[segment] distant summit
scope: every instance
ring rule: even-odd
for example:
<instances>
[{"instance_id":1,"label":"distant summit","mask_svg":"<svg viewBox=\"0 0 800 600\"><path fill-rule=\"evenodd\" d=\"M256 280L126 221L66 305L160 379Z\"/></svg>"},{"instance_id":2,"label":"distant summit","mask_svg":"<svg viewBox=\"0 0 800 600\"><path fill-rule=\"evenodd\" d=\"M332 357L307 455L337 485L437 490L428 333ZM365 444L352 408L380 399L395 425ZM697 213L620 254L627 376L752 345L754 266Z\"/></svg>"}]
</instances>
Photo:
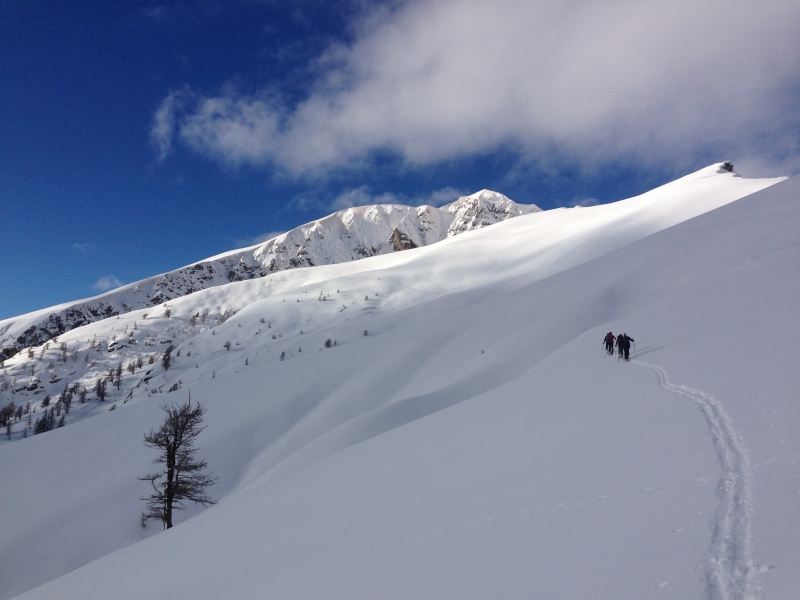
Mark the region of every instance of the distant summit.
<instances>
[{"instance_id":1,"label":"distant summit","mask_svg":"<svg viewBox=\"0 0 800 600\"><path fill-rule=\"evenodd\" d=\"M188 266L121 287L90 299L62 305L6 321L0 328L0 356L11 357L22 348L38 346L63 333L84 325L135 310L157 305L205 289L233 282L254 279L289 269L342 263L429 245L468 231L478 229L518 216L541 211L538 206L518 204L502 194L485 189L442 207L381 204L348 208L291 230L258 245L221 254Z\"/></svg>"},{"instance_id":2,"label":"distant summit","mask_svg":"<svg viewBox=\"0 0 800 600\"><path fill-rule=\"evenodd\" d=\"M453 220L448 229L447 236L451 236L474 229L478 229L517 216L542 211L535 205L521 205L514 202L503 194L484 189L470 196L464 196L442 208L449 214L453 215Z\"/></svg>"},{"instance_id":3,"label":"distant summit","mask_svg":"<svg viewBox=\"0 0 800 600\"><path fill-rule=\"evenodd\" d=\"M458 234L490 225L521 215L542 211L536 205L519 205L502 194L488 190L482 190L476 194L461 197L454 202L439 208L428 206L415 207L395 204L380 204L344 209L319 220L304 225L265 242L256 248L253 255L262 276L274 272L292 268L333 264L429 245Z\"/></svg>"}]
</instances>

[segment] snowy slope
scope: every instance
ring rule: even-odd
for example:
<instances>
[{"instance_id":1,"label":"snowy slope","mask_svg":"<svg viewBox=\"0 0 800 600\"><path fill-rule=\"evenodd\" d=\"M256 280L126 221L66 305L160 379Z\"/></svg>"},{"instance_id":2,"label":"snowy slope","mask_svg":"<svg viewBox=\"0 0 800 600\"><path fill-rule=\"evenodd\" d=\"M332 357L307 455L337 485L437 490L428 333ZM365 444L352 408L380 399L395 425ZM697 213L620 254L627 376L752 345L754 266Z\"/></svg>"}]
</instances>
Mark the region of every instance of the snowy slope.
<instances>
[{"instance_id":1,"label":"snowy slope","mask_svg":"<svg viewBox=\"0 0 800 600\"><path fill-rule=\"evenodd\" d=\"M343 303L325 306L336 314L342 307L359 308L363 297L381 291L380 307L395 309L451 292L497 281L519 286L518 277L530 282L570 267L773 184L781 179L744 179L717 164L637 197L604 206L536 212L495 226L476 237L475 232L412 251L323 268L286 271L248 283L195 293L190 301L180 298L171 302L117 316L101 324L79 327L34 350L22 352L8 361L0 385L0 407L10 402L37 407L48 394L54 399L64 392L65 385L83 387L91 392L97 378L122 364L126 367L137 358L158 360L167 347L184 343L193 336L206 331L257 300L298 300L294 293L300 288L308 295L310 286L361 273L366 290L352 288L343 295L330 295L342 285L323 286L311 291L312 296ZM139 391L147 374L124 372L119 391L109 389L110 399L129 399ZM309 317L299 315L281 319L282 332L268 331L269 335L284 335L289 327L304 328L301 321L307 317L321 325L320 316L315 312ZM464 215L479 214L478 225L492 220L475 211L485 199L478 195L461 199L476 201L476 206L462 204ZM374 285L372 271L394 267L391 284ZM439 259L439 249L451 246L446 260ZM276 315L266 310L268 330ZM66 362L59 349L63 343L66 349ZM82 411L94 412L97 408L82 406ZM168 305L173 318L164 319ZM370 213L374 207L365 207L364 213Z\"/></svg>"},{"instance_id":2,"label":"snowy slope","mask_svg":"<svg viewBox=\"0 0 800 600\"><path fill-rule=\"evenodd\" d=\"M288 269L347 262L436 243L448 237L490 225L521 215L541 211L534 205L520 205L501 194L486 189L439 208L431 206L375 205L349 208L294 229L256 246L224 253L176 270L130 284L89 299L64 304L0 322L0 356L9 356L23 349L41 345L66 331L134 310L148 308L205 289L233 282L257 278Z\"/></svg>"},{"instance_id":3,"label":"snowy slope","mask_svg":"<svg viewBox=\"0 0 800 600\"><path fill-rule=\"evenodd\" d=\"M709 168L658 193L608 206L538 213L411 252L334 266L295 271L209 290L170 303L175 314L146 321L152 335L182 337L183 356L169 373L159 369L114 413L94 399L76 411L74 425L2 447L3 493L0 589L5 598L143 538L148 538L31 592L30 597L536 597L542 598L757 597L762 585L769 597L790 597L799 583L791 568L797 558L798 423L797 337L772 334L797 328L799 182L796 178L672 228L663 229L726 203L718 192L732 179ZM166 533L137 530L141 483L134 480L150 460L140 436L160 420L157 401L184 399L188 389L209 407L208 424L199 444L220 481L215 491L223 502ZM640 357L688 388L661 387L653 368L616 362L599 353L602 334L624 329L638 340ZM240 311L221 325L191 328L187 317L203 307ZM129 316L86 327L104 341ZM757 354L740 340L765 340L773 355ZM179 380L184 384L174 394L152 394ZM721 481L732 482L735 495L716 494ZM123 391L144 375L125 373ZM321 348L326 337L338 340L336 348Z\"/></svg>"}]
</instances>

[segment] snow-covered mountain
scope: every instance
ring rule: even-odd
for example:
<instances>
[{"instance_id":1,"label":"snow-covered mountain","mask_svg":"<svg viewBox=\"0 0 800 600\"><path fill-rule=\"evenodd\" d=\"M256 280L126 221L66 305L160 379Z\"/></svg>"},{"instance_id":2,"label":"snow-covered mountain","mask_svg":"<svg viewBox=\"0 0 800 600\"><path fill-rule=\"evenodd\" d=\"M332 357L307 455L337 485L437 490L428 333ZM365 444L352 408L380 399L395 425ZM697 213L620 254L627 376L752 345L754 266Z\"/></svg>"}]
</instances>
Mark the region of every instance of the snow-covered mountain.
<instances>
[{"instance_id":1,"label":"snow-covered mountain","mask_svg":"<svg viewBox=\"0 0 800 600\"><path fill-rule=\"evenodd\" d=\"M373 256L430 245L464 232L482 228L520 215L541 212L537 206L517 204L502 194L485 189L472 195L461 197L453 203L437 208L432 206L376 205L348 208L269 240L256 248L252 255L260 266L262 275L291 268L336 264Z\"/></svg>"},{"instance_id":2,"label":"snow-covered mountain","mask_svg":"<svg viewBox=\"0 0 800 600\"><path fill-rule=\"evenodd\" d=\"M640 196L603 206L537 212L426 246L351 262L290 270L198 291L156 307L133 311L68 331L29 358L26 351L6 360L1 382L15 382L14 402L33 409L32 422L53 411L64 388L77 390L68 413L59 405L66 426L26 438L28 414L12 422L9 441L0 444L0 598L108 598L176 597L197 598L488 598L789 598L800 586L795 561L800 530L798 408L800 345L790 332L799 320L800 180L747 180L715 165ZM197 442L218 481L212 492L221 502L207 511L191 507L167 533L137 524L146 485L135 477L148 470L153 454L142 443L142 434L159 424L163 402L185 401L189 394L208 408L206 428ZM608 330L635 338L636 363L620 363L601 352L601 339ZM92 391L116 366L103 401ZM160 360L171 345L172 364L166 371ZM756 340L771 350L762 353L744 340Z\"/></svg>"},{"instance_id":3,"label":"snow-covered mountain","mask_svg":"<svg viewBox=\"0 0 800 600\"><path fill-rule=\"evenodd\" d=\"M0 356L9 357L24 348L39 346L65 332L110 317L153 306L215 286L262 277L288 269L341 263L432 244L461 233L494 224L516 216L541 211L537 206L517 204L502 194L486 189L439 208L428 206L415 207L395 204L375 205L348 208L294 229L258 245L224 253L172 271L124 286L89 299L61 305L0 322Z\"/></svg>"},{"instance_id":4,"label":"snow-covered mountain","mask_svg":"<svg viewBox=\"0 0 800 600\"><path fill-rule=\"evenodd\" d=\"M230 265L245 264L244 255L262 265L291 254L290 247L331 265L340 265L333 273L356 273L375 268L375 259L355 261L343 252L358 240L394 263L420 259L434 250L433 239L444 237L447 244L472 238L452 235L450 229L477 228L526 212L527 243L499 262L493 252L505 246L506 228L495 229L497 237L489 251L479 244L459 259L455 270L434 253L425 278L408 280L403 302L418 302L477 285L518 275L527 279L547 276L775 183L778 179L745 179L717 164L637 197L602 207L541 211L519 206L499 194L484 191L461 199L442 210L381 205L347 209L249 249L217 256L200 264L121 288L82 303L64 305L0 322L0 334L10 341L21 330L50 339L38 347L30 347L7 360L0 385L0 407L14 401L17 407L30 404L34 410L49 398L55 403L78 395L79 388L96 398L95 385L113 369L123 369L122 376L106 392L109 401L129 400L142 389L157 391L172 388L177 382L155 387L149 383L164 351L172 345L180 349L197 335L211 331L257 299L279 296L291 290L327 281L331 276L330 268L289 269L288 263L275 268L273 274L239 281L243 287L232 286L221 273ZM378 243L400 229L421 248L397 254ZM271 315L266 315L264 333L281 338L285 333ZM72 420L95 410L94 405L72 406ZM326 303L337 297L324 285L316 298ZM434 226L418 215L449 215ZM167 292L172 300L153 306L152 301ZM130 365L138 361L148 365L141 373ZM203 273L209 277L184 278L185 273ZM141 308L136 309L131 297L140 299ZM146 289L159 289L155 295L147 295ZM569 232L570 244L560 241ZM195 289L204 281L207 289ZM68 322L63 316L79 316ZM346 301L337 310L348 309Z\"/></svg>"}]
</instances>

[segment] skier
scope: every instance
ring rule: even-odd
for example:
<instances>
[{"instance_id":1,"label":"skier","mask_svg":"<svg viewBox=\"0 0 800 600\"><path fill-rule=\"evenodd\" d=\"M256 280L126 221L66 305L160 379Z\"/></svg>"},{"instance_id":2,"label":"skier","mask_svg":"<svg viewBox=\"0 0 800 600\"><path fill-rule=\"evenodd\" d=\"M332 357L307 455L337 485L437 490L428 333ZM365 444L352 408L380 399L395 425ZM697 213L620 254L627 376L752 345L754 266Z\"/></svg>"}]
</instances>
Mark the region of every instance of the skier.
<instances>
[{"instance_id":1,"label":"skier","mask_svg":"<svg viewBox=\"0 0 800 600\"><path fill-rule=\"evenodd\" d=\"M617 337L617 345L619 349L619 354L621 358L624 352L624 359L629 362L629 354L631 342L634 342L634 339L630 337L625 333L621 334L623 335Z\"/></svg>"},{"instance_id":2,"label":"skier","mask_svg":"<svg viewBox=\"0 0 800 600\"><path fill-rule=\"evenodd\" d=\"M613 354L614 343L616 339L612 332L608 332L604 338L605 349L609 355Z\"/></svg>"}]
</instances>

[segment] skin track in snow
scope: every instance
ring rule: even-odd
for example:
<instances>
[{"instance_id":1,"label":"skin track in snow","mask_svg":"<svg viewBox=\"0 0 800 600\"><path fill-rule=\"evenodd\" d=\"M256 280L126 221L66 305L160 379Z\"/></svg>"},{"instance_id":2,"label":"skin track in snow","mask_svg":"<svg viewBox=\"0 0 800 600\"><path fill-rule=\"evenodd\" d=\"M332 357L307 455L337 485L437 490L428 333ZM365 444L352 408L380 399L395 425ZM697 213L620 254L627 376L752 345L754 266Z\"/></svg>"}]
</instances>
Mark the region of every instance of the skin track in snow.
<instances>
[{"instance_id":1,"label":"skin track in snow","mask_svg":"<svg viewBox=\"0 0 800 600\"><path fill-rule=\"evenodd\" d=\"M753 512L752 491L752 471L747 449L720 401L703 391L670 382L664 370L657 365L635 360L633 364L651 369L657 374L660 386L667 391L688 398L700 406L706 419L722 469L718 487L719 499L709 557L705 571L708 596L710 600L757 600L763 597L761 584L758 578L758 568L754 565L751 520Z\"/></svg>"}]
</instances>

